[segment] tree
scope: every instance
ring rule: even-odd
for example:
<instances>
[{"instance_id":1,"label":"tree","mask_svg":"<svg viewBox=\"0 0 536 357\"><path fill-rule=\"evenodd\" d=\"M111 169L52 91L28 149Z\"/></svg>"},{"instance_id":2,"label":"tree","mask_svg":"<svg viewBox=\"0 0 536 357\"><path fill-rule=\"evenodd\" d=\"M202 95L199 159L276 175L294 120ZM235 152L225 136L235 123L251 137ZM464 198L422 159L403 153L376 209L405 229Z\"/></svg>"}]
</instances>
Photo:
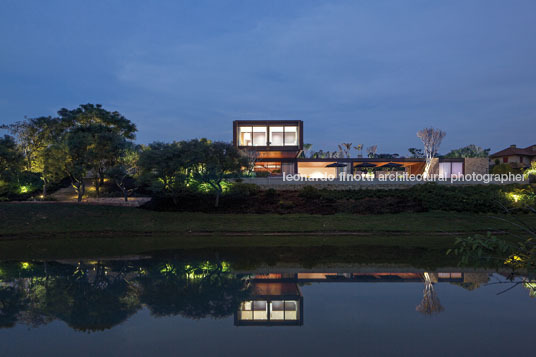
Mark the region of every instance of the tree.
<instances>
[{"instance_id":1,"label":"tree","mask_svg":"<svg viewBox=\"0 0 536 357\"><path fill-rule=\"evenodd\" d=\"M199 153L201 154L198 161L193 165L193 178L199 182L209 184L216 192L215 208L219 206L219 200L220 196L223 191L222 184L225 178L235 175L240 172L241 167L247 164L237 148L231 144L223 142L215 142L211 143L207 141L198 141L201 145L202 150ZM194 144L196 140L193 140Z\"/></svg>"},{"instance_id":2,"label":"tree","mask_svg":"<svg viewBox=\"0 0 536 357\"><path fill-rule=\"evenodd\" d=\"M139 154L139 147L130 144L124 151L124 152L117 161L116 165L107 170L107 174L114 182L118 188L122 191L125 202L127 202L129 194L134 190L133 184L129 184L129 178L131 179L137 173Z\"/></svg>"},{"instance_id":3,"label":"tree","mask_svg":"<svg viewBox=\"0 0 536 357\"><path fill-rule=\"evenodd\" d=\"M54 177L47 165L50 161L48 157L48 148L58 141L61 136L62 127L60 123L59 119L50 117L39 117L27 119L8 125L2 127L16 135L19 143L23 151L25 159L25 164L27 172L39 173L43 184L43 196L47 196L47 185Z\"/></svg>"},{"instance_id":4,"label":"tree","mask_svg":"<svg viewBox=\"0 0 536 357\"><path fill-rule=\"evenodd\" d=\"M59 158L51 169L57 172L59 171L64 173L70 178L71 183L77 194L77 200L81 203L85 190L85 179L89 170L92 168L92 161L93 157L91 152L91 148L94 144L91 129L84 127L79 127L67 133L61 142L50 149L49 153L53 156Z\"/></svg>"},{"instance_id":5,"label":"tree","mask_svg":"<svg viewBox=\"0 0 536 357\"><path fill-rule=\"evenodd\" d=\"M423 175L425 178L429 177L432 160L437 154L439 148L442 141L446 134L446 132L438 129L430 128L426 128L417 132L417 136L421 139L424 145L424 152L426 160L426 163Z\"/></svg>"},{"instance_id":6,"label":"tree","mask_svg":"<svg viewBox=\"0 0 536 357\"><path fill-rule=\"evenodd\" d=\"M304 158L310 156L309 153L309 152L312 148L313 145L309 143L307 143L303 145L303 156Z\"/></svg>"},{"instance_id":7,"label":"tree","mask_svg":"<svg viewBox=\"0 0 536 357\"><path fill-rule=\"evenodd\" d=\"M372 145L374 146L371 146L366 149L368 154L369 159L370 158L374 158L376 154L377 149L377 145Z\"/></svg>"},{"instance_id":8,"label":"tree","mask_svg":"<svg viewBox=\"0 0 536 357\"><path fill-rule=\"evenodd\" d=\"M141 181L148 182L153 192L168 193L172 193L184 187L187 182L187 170L188 162L181 147L183 143L175 142L171 143L153 142L141 151L139 158L138 164L141 176Z\"/></svg>"},{"instance_id":9,"label":"tree","mask_svg":"<svg viewBox=\"0 0 536 357\"><path fill-rule=\"evenodd\" d=\"M0 137L0 179L7 181L13 180L24 167L24 156L20 151L18 147L14 138L8 135L4 135L4 138Z\"/></svg>"},{"instance_id":10,"label":"tree","mask_svg":"<svg viewBox=\"0 0 536 357\"><path fill-rule=\"evenodd\" d=\"M59 119L50 117L39 117L27 119L12 124L0 126L0 128L5 129L9 131L16 136L25 158L26 171L36 172L40 171L39 162L42 157L41 152L47 147L53 143L60 133Z\"/></svg>"},{"instance_id":11,"label":"tree","mask_svg":"<svg viewBox=\"0 0 536 357\"><path fill-rule=\"evenodd\" d=\"M420 304L416 308L417 311L423 314L427 315L431 315L439 313L444 310L444 309L440 302L428 272L424 272L424 281L425 287L423 291L423 298Z\"/></svg>"},{"instance_id":12,"label":"tree","mask_svg":"<svg viewBox=\"0 0 536 357\"><path fill-rule=\"evenodd\" d=\"M352 143L343 143L338 146L339 147L339 151L344 154L344 157L349 158L351 157L350 151L352 147Z\"/></svg>"},{"instance_id":13,"label":"tree","mask_svg":"<svg viewBox=\"0 0 536 357\"><path fill-rule=\"evenodd\" d=\"M59 119L66 132L72 131L82 127L89 128L93 135L94 144L91 147L91 163L97 197L100 197L100 188L104 182L104 175L107 170L114 165L127 141L135 139L135 134L137 130L136 125L116 111L111 112L102 108L102 105L87 104L81 105L76 109L70 110L63 108L58 111Z\"/></svg>"},{"instance_id":14,"label":"tree","mask_svg":"<svg viewBox=\"0 0 536 357\"><path fill-rule=\"evenodd\" d=\"M251 175L254 171L254 170L259 154L255 149L245 149L241 151L245 161L247 162L246 169L247 173Z\"/></svg>"},{"instance_id":15,"label":"tree","mask_svg":"<svg viewBox=\"0 0 536 357\"><path fill-rule=\"evenodd\" d=\"M353 148L356 149L358 153L357 157L360 158L362 158L362 152L364 145L362 144L359 144Z\"/></svg>"},{"instance_id":16,"label":"tree","mask_svg":"<svg viewBox=\"0 0 536 357\"><path fill-rule=\"evenodd\" d=\"M99 124L93 124L88 126L80 127L88 131L92 142L89 148L89 163L94 179L94 183L97 197L100 197L100 188L103 184L106 171L117 163L126 152L126 148L129 143L125 138L118 134L110 128Z\"/></svg>"},{"instance_id":17,"label":"tree","mask_svg":"<svg viewBox=\"0 0 536 357\"><path fill-rule=\"evenodd\" d=\"M445 157L450 158L487 158L489 155L490 149L484 149L478 146L472 144L461 148L450 151Z\"/></svg>"},{"instance_id":18,"label":"tree","mask_svg":"<svg viewBox=\"0 0 536 357\"><path fill-rule=\"evenodd\" d=\"M399 157L399 154L395 153L391 154L387 153L379 153L381 154L377 154L376 153L375 158L392 159L395 159Z\"/></svg>"},{"instance_id":19,"label":"tree","mask_svg":"<svg viewBox=\"0 0 536 357\"><path fill-rule=\"evenodd\" d=\"M411 155L410 157L413 158L424 158L425 156L422 149L414 148L409 148L408 151Z\"/></svg>"},{"instance_id":20,"label":"tree","mask_svg":"<svg viewBox=\"0 0 536 357\"><path fill-rule=\"evenodd\" d=\"M75 109L70 110L63 108L58 111L59 118L65 127L72 128L79 126L84 126L88 125L99 124L109 128L117 134L127 139L131 140L135 139L135 134L137 130L136 125L119 113L117 111L111 112L102 108L102 105L98 104L84 104Z\"/></svg>"}]
</instances>

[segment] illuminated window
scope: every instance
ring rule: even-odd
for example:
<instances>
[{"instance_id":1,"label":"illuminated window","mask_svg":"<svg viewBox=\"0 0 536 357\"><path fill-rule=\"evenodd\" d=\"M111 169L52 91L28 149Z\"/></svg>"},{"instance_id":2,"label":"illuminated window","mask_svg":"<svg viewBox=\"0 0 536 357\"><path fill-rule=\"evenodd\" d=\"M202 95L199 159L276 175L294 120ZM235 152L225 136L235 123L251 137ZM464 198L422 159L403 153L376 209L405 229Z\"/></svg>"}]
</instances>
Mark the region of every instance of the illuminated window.
<instances>
[{"instance_id":1,"label":"illuminated window","mask_svg":"<svg viewBox=\"0 0 536 357\"><path fill-rule=\"evenodd\" d=\"M461 162L440 162L439 165L439 176L443 178L447 178L456 177L462 175L463 175L463 163Z\"/></svg>"},{"instance_id":2,"label":"illuminated window","mask_svg":"<svg viewBox=\"0 0 536 357\"><path fill-rule=\"evenodd\" d=\"M252 127L240 127L239 130L239 145L242 146L251 146L253 145L252 136Z\"/></svg>"},{"instance_id":3,"label":"illuminated window","mask_svg":"<svg viewBox=\"0 0 536 357\"><path fill-rule=\"evenodd\" d=\"M283 146L284 144L284 132L283 127L270 127L270 145L273 146Z\"/></svg>"},{"instance_id":4,"label":"illuminated window","mask_svg":"<svg viewBox=\"0 0 536 357\"><path fill-rule=\"evenodd\" d=\"M298 131L296 126L288 126L284 127L284 145L287 146L297 146L298 144Z\"/></svg>"},{"instance_id":5,"label":"illuminated window","mask_svg":"<svg viewBox=\"0 0 536 357\"><path fill-rule=\"evenodd\" d=\"M253 127L253 146L266 146L267 144L267 127Z\"/></svg>"}]
</instances>

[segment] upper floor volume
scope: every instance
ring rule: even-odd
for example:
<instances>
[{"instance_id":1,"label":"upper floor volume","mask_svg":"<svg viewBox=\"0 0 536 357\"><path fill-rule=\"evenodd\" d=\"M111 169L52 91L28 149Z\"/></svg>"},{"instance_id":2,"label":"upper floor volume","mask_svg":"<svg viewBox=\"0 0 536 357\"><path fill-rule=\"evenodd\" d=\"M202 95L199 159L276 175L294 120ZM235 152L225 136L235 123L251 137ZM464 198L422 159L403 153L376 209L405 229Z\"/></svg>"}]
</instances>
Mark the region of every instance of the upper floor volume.
<instances>
[{"instance_id":1,"label":"upper floor volume","mask_svg":"<svg viewBox=\"0 0 536 357\"><path fill-rule=\"evenodd\" d=\"M252 120L254 121L242 120L233 121L233 142L235 146L244 149L253 149L257 151L277 151L298 152L303 149L303 122L299 120L284 120L280 121L274 120L264 121Z\"/></svg>"}]
</instances>

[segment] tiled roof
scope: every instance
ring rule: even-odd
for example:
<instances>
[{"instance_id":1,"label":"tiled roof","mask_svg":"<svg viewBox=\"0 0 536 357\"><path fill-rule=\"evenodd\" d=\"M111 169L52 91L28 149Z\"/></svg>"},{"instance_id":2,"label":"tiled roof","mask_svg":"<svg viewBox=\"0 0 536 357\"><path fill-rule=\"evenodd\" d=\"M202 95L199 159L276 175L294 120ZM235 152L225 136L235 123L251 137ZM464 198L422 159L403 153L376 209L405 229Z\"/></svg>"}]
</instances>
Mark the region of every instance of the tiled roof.
<instances>
[{"instance_id":1,"label":"tiled roof","mask_svg":"<svg viewBox=\"0 0 536 357\"><path fill-rule=\"evenodd\" d=\"M498 157L514 155L535 156L536 156L536 145L533 145L526 148L518 148L514 146L509 147L505 149L490 155L490 157Z\"/></svg>"}]
</instances>

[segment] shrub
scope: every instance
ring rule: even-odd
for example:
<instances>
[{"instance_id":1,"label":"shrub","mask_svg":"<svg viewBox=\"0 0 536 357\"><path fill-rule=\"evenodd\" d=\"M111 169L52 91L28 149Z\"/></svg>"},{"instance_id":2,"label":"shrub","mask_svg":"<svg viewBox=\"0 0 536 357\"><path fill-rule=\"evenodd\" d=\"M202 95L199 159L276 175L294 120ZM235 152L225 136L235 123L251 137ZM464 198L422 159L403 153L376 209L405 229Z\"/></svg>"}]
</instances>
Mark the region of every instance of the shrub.
<instances>
[{"instance_id":1,"label":"shrub","mask_svg":"<svg viewBox=\"0 0 536 357\"><path fill-rule=\"evenodd\" d=\"M291 209L295 207L296 206L294 202L290 201L282 200L279 202L279 206L284 209Z\"/></svg>"},{"instance_id":2,"label":"shrub","mask_svg":"<svg viewBox=\"0 0 536 357\"><path fill-rule=\"evenodd\" d=\"M231 185L229 190L227 194L229 195L240 196L248 197L254 195L255 195L259 192L260 188L256 184L242 183L241 183L236 182Z\"/></svg>"},{"instance_id":3,"label":"shrub","mask_svg":"<svg viewBox=\"0 0 536 357\"><path fill-rule=\"evenodd\" d=\"M320 191L316 188L312 186L306 186L299 191L299 196L307 200L312 200L319 199L322 195Z\"/></svg>"},{"instance_id":4,"label":"shrub","mask_svg":"<svg viewBox=\"0 0 536 357\"><path fill-rule=\"evenodd\" d=\"M511 165L503 163L503 164L494 165L492 169L492 174L507 174L513 172L513 169Z\"/></svg>"},{"instance_id":5,"label":"shrub","mask_svg":"<svg viewBox=\"0 0 536 357\"><path fill-rule=\"evenodd\" d=\"M272 188L268 189L264 192L264 197L267 203L275 203L277 200L279 195L278 194L276 190Z\"/></svg>"},{"instance_id":6,"label":"shrub","mask_svg":"<svg viewBox=\"0 0 536 357\"><path fill-rule=\"evenodd\" d=\"M255 172L255 176L261 178L270 176L270 172L266 171L258 171L260 172Z\"/></svg>"}]
</instances>

